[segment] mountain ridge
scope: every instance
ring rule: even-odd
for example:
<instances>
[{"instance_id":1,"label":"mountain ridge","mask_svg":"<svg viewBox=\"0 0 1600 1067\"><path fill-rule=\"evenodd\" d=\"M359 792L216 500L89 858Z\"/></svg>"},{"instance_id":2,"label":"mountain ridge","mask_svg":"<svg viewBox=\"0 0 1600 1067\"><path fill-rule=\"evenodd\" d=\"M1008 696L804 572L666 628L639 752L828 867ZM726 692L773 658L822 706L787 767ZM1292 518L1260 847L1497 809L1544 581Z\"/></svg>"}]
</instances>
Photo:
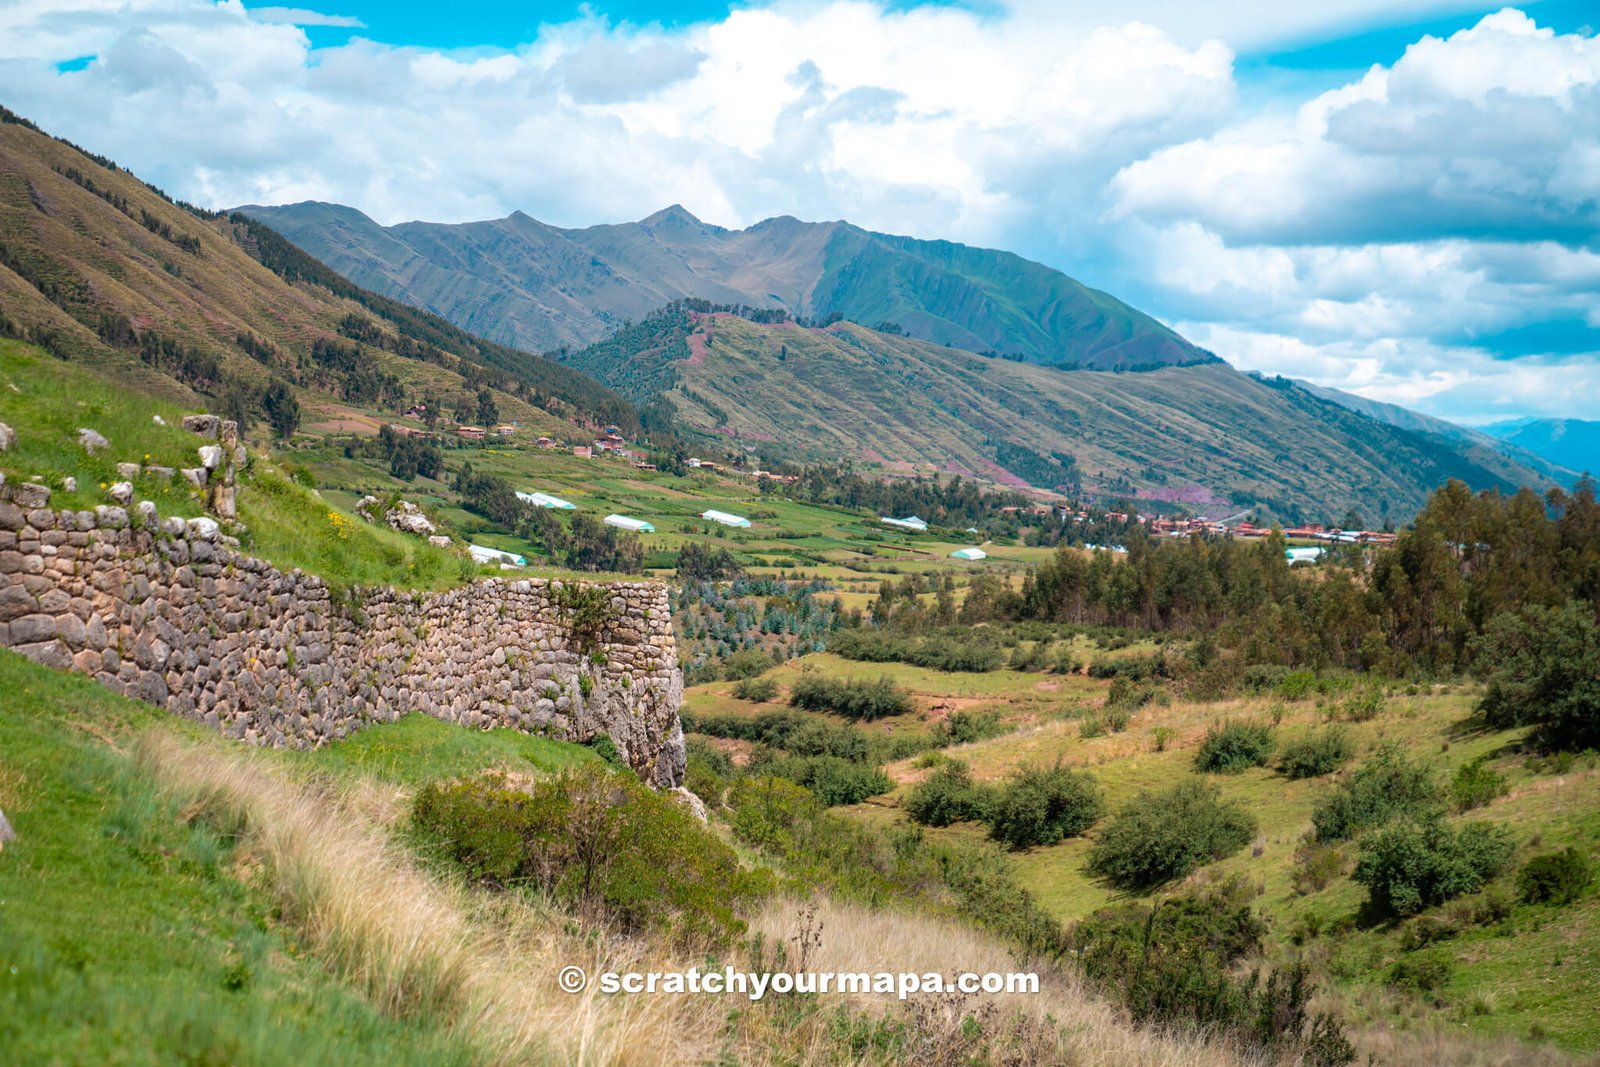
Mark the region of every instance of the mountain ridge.
<instances>
[{"instance_id":1,"label":"mountain ridge","mask_svg":"<svg viewBox=\"0 0 1600 1067\"><path fill-rule=\"evenodd\" d=\"M352 280L528 351L585 346L675 300L689 298L783 311L809 321L839 316L865 325L890 324L922 340L1054 366L1124 369L1206 362L1216 359L1146 314L1057 270L1005 251L873 232L844 221L806 222L784 214L736 230L705 223L676 203L637 221L564 230L517 211L501 219L455 224L403 222L385 228L352 207L310 201L281 206L245 205L236 210L270 225Z\"/></svg>"},{"instance_id":2,"label":"mountain ridge","mask_svg":"<svg viewBox=\"0 0 1600 1067\"><path fill-rule=\"evenodd\" d=\"M845 322L822 326L756 321L702 304L677 303L593 346L561 356L567 364L598 378L643 409L664 406L687 439L750 446L765 456L809 463L856 462L892 475L955 473L1014 487L1031 486L1096 500L1179 506L1221 515L1256 506L1281 519L1338 522L1351 510L1373 524L1410 515L1437 485L1456 477L1477 489L1512 490L1525 483L1544 489L1555 483L1499 454L1470 453L1442 437L1393 427L1299 388L1286 379L1256 379L1220 361L1134 373L1050 368L993 358Z\"/></svg>"}]
</instances>

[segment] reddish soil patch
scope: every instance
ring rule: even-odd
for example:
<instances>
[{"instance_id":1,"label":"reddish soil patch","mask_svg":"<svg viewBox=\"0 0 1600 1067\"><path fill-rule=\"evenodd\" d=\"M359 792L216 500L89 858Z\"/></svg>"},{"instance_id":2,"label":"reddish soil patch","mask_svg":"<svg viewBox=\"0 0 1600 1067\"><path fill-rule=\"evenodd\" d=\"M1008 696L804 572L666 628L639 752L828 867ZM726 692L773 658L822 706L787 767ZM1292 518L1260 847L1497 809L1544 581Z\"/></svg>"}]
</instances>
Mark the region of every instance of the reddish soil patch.
<instances>
[{"instance_id":1,"label":"reddish soil patch","mask_svg":"<svg viewBox=\"0 0 1600 1067\"><path fill-rule=\"evenodd\" d=\"M701 366L704 362L707 354L709 342L714 338L709 328L704 326L690 335L686 338L690 353L689 359L678 362L688 366Z\"/></svg>"}]
</instances>

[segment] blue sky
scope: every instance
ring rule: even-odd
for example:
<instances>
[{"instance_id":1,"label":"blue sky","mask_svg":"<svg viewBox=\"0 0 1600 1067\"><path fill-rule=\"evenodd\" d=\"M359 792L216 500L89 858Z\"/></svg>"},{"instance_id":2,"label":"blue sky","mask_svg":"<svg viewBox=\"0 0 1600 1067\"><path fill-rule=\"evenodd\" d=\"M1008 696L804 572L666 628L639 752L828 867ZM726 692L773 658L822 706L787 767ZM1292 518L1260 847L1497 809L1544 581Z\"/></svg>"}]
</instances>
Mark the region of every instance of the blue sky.
<instances>
[{"instance_id":1,"label":"blue sky","mask_svg":"<svg viewBox=\"0 0 1600 1067\"><path fill-rule=\"evenodd\" d=\"M1296 5L1277 0L995 0L961 5L822 0L459 4L443 13L437 5L321 0L273 6L230 0L33 0L0 6L0 100L58 133L119 160L176 195L211 206L318 199L347 203L386 223L415 218L461 221L521 211L569 227L637 218L675 201L711 222L739 227L779 213L1016 250L1130 300L1243 369L1289 374L1470 423L1527 415L1594 415L1600 393L1600 14L1592 0L1537 0L1507 9L1463 0L1347 0Z\"/></svg>"}]
</instances>

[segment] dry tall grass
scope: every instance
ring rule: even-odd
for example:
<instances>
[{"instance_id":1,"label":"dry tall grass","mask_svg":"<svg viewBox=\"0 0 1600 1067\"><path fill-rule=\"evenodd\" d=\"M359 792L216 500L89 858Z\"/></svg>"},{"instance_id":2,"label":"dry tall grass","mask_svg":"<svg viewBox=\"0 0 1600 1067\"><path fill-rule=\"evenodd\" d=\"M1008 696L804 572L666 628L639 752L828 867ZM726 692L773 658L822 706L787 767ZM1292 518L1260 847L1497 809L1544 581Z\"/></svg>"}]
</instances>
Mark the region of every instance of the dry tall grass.
<instances>
[{"instance_id":1,"label":"dry tall grass","mask_svg":"<svg viewBox=\"0 0 1600 1067\"><path fill-rule=\"evenodd\" d=\"M380 827L340 794L291 784L248 756L188 743L156 730L140 737L136 756L143 767L186 804L189 817L208 817L238 832L243 854L255 863L283 911L339 976L396 1017L424 1013L445 1019L477 1043L490 1063L540 1062L650 1067L702 1062L717 1047L723 1008L713 997L604 997L593 986L576 997L559 991L556 978L561 967L575 963L588 971L686 968L691 961L645 960L637 946L577 939L531 905L508 902L494 908L479 894L442 883L417 867Z\"/></svg>"},{"instance_id":2,"label":"dry tall grass","mask_svg":"<svg viewBox=\"0 0 1600 1067\"><path fill-rule=\"evenodd\" d=\"M1054 1030L1055 1061L1090 1067L1242 1067L1263 1062L1259 1057L1217 1041L1132 1026L1116 1008L1084 989L1070 973L1044 965L1018 965L1009 950L989 937L952 921L907 912L872 910L823 898L809 904L791 899L777 900L752 922L752 928L770 940L791 941L807 922L806 910L812 906L822 935L807 959L808 970L840 972L989 973L1036 970L1040 977L1040 993L974 997L960 1008L965 1014L991 1003L1003 1016L1018 1016L1033 1028ZM869 1012L898 1009L895 997L855 996L857 1006Z\"/></svg>"}]
</instances>

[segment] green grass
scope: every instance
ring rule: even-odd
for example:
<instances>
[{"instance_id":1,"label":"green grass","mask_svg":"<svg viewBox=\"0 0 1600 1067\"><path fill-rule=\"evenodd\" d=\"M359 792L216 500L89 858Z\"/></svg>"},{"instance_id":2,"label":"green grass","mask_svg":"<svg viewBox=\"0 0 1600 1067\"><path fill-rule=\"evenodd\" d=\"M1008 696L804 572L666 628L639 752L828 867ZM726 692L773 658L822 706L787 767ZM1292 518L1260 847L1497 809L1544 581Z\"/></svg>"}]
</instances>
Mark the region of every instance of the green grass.
<instances>
[{"instance_id":1,"label":"green grass","mask_svg":"<svg viewBox=\"0 0 1600 1067\"><path fill-rule=\"evenodd\" d=\"M242 478L238 500L240 518L246 529L242 538L245 550L286 569L296 567L321 577L336 586L384 584L416 589L438 589L458 584L480 573L480 568L464 555L428 544L425 540L369 523L338 507L291 479L269 461L259 459Z\"/></svg>"},{"instance_id":2,"label":"green grass","mask_svg":"<svg viewBox=\"0 0 1600 1067\"><path fill-rule=\"evenodd\" d=\"M238 867L225 828L183 821L148 780L108 743L125 744L132 731L157 727L160 715L75 676L54 673L5 651L0 654L0 803L20 837L0 854L0 1046L5 1062L87 1064L447 1064L472 1062L468 1047L446 1033L443 1020L388 1018L337 983L275 919L274 905Z\"/></svg>"},{"instance_id":3,"label":"green grass","mask_svg":"<svg viewBox=\"0 0 1600 1067\"><path fill-rule=\"evenodd\" d=\"M411 714L394 723L360 730L342 742L309 753L285 752L279 755L290 764L346 776L366 777L405 786L418 786L434 779L466 777L493 767L527 775L553 773L601 758L584 746L522 734L512 730L473 731L420 714Z\"/></svg>"},{"instance_id":4,"label":"green grass","mask_svg":"<svg viewBox=\"0 0 1600 1067\"><path fill-rule=\"evenodd\" d=\"M198 465L197 447L204 442L178 427L184 409L110 382L84 368L62 362L32 346L0 338L0 419L16 432L16 443L0 456L0 467L12 483L40 479L52 489L52 506L84 509L112 502L101 487L120 481L117 463L146 463L179 469ZM164 515L194 516L202 513L199 497L178 475L169 480L143 475L133 480L137 498L154 500ZM111 446L91 456L78 443L79 428L92 428L109 440ZM76 492L65 492L62 481L69 477L77 480ZM167 421L166 427L153 421L157 414Z\"/></svg>"}]
</instances>

